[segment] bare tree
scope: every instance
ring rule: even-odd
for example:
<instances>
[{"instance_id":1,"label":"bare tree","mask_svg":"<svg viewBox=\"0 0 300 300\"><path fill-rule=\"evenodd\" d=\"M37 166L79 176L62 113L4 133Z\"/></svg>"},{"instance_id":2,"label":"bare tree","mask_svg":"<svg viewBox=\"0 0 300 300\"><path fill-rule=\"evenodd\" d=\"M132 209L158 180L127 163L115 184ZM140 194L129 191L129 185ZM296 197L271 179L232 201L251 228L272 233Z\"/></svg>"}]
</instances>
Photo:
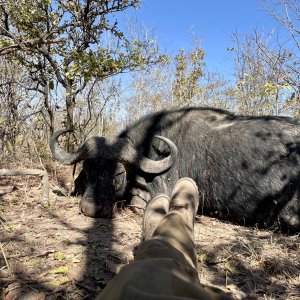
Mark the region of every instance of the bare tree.
<instances>
[{"instance_id":1,"label":"bare tree","mask_svg":"<svg viewBox=\"0 0 300 300\"><path fill-rule=\"evenodd\" d=\"M232 95L236 100L237 111L244 114L254 114L261 115L265 114L276 115L283 113L286 97L289 87L285 78L285 73L282 67L286 58L281 52L271 48L270 39L269 35L265 38L264 34L259 34L255 29L253 34L248 34L243 38L237 33L233 33L233 42L234 46L231 50L235 55L234 59L235 67L235 77L236 83L231 92Z\"/></svg>"},{"instance_id":2,"label":"bare tree","mask_svg":"<svg viewBox=\"0 0 300 300\"><path fill-rule=\"evenodd\" d=\"M300 48L300 4L299 0L264 0L263 3L266 12L271 15L280 26L280 30L281 38L275 38L277 55L270 55L268 49L264 48L263 51L268 55L268 61L270 65L276 65L276 67L283 74L283 80L291 87L291 91L285 105L287 111L295 115L300 115L300 77L299 64L300 58L299 54ZM278 65L278 57L280 57L280 62Z\"/></svg>"},{"instance_id":3,"label":"bare tree","mask_svg":"<svg viewBox=\"0 0 300 300\"><path fill-rule=\"evenodd\" d=\"M203 106L207 106L225 109L230 110L235 110L235 100L230 93L231 89L229 87L229 82L222 77L219 73L215 72L211 72L206 68L204 74L200 81L200 87L198 90L197 95L196 93L190 102L194 105Z\"/></svg>"}]
</instances>

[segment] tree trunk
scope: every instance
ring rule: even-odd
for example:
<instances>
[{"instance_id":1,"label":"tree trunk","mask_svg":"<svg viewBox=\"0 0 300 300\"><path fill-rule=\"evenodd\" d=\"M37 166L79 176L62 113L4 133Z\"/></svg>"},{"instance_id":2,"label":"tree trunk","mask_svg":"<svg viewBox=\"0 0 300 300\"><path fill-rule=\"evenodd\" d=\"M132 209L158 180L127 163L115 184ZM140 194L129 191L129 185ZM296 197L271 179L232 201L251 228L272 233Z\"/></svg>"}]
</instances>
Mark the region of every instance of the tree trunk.
<instances>
[{"instance_id":1,"label":"tree trunk","mask_svg":"<svg viewBox=\"0 0 300 300\"><path fill-rule=\"evenodd\" d=\"M74 113L75 101L75 97L76 96L72 95L72 83L68 83L70 84L66 87L66 125L67 129L74 129ZM74 135L72 132L68 135L66 147L68 152L69 150L71 153L74 149L74 144L75 140Z\"/></svg>"},{"instance_id":2,"label":"tree trunk","mask_svg":"<svg viewBox=\"0 0 300 300\"><path fill-rule=\"evenodd\" d=\"M54 116L53 111L49 103L49 83L48 81L44 87L44 105L48 113L49 119L49 123L50 135L52 135L54 131Z\"/></svg>"}]
</instances>

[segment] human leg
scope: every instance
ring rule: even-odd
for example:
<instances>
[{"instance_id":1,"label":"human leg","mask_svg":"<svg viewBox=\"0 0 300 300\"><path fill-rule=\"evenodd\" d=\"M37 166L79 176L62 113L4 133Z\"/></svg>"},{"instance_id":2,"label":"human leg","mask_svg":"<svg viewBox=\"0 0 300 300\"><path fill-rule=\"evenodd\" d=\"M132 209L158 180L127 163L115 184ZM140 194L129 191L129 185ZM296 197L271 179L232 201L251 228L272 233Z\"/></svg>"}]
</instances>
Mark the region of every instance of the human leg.
<instances>
[{"instance_id":1,"label":"human leg","mask_svg":"<svg viewBox=\"0 0 300 300\"><path fill-rule=\"evenodd\" d=\"M162 218L152 236L153 239L158 239L167 242L176 249L182 253L185 258L193 267L197 268L197 262L194 241L194 222L195 216L199 203L199 194L197 186L193 180L189 178L181 178L176 184L173 190L172 195L170 200L169 213Z\"/></svg>"},{"instance_id":2,"label":"human leg","mask_svg":"<svg viewBox=\"0 0 300 300\"><path fill-rule=\"evenodd\" d=\"M197 207L198 194L197 187L193 186L193 182L189 180L180 180L173 190L171 201L166 195L160 195L152 199L147 206L143 223L143 229L145 241L141 243L140 247L137 251L134 261L122 269L118 275L113 279L99 296L98 300L103 299L119 300L132 299L153 299L157 300L174 299L181 300L185 299L218 300L231 299L222 293L216 292L212 288L201 285L198 278L197 263L193 237L194 218Z\"/></svg>"}]
</instances>

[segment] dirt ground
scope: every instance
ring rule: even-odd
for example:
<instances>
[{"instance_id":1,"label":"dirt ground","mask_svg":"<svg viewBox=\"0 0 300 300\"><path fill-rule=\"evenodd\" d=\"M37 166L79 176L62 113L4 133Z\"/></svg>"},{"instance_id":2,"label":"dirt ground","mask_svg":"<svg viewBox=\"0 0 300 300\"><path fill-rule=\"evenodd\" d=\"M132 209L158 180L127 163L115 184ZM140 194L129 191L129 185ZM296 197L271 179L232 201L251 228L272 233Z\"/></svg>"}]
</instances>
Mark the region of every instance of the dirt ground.
<instances>
[{"instance_id":1,"label":"dirt ground","mask_svg":"<svg viewBox=\"0 0 300 300\"><path fill-rule=\"evenodd\" d=\"M0 298L5 300L22 299L31 300L54 299L92 299L120 269L123 265L133 260L133 250L139 243L141 231L141 218L125 208L114 220L95 219L87 218L79 212L78 205L79 199L67 195L71 179L64 174L71 174L71 169L66 169L59 174L56 168L50 175L50 206L42 207L39 203L41 192L38 179L34 177L0 177ZM300 299L300 235L291 236L234 225L211 218L203 216L199 217L195 229L195 238L197 247L200 279L203 283L216 286L233 295L235 299Z\"/></svg>"}]
</instances>

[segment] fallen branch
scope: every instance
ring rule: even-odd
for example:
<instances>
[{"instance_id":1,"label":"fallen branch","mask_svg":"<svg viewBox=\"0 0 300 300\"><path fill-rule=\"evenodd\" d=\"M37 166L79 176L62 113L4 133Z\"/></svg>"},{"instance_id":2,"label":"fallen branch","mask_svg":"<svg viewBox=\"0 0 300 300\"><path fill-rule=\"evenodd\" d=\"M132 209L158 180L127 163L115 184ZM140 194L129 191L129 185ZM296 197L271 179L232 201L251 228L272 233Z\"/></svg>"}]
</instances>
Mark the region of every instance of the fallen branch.
<instances>
[{"instance_id":1,"label":"fallen branch","mask_svg":"<svg viewBox=\"0 0 300 300\"><path fill-rule=\"evenodd\" d=\"M40 202L43 204L49 204L49 186L48 175L46 170L34 169L10 169L12 170L6 169L0 169L0 176L16 176L33 175L43 177L41 178L42 190L42 198Z\"/></svg>"}]
</instances>

